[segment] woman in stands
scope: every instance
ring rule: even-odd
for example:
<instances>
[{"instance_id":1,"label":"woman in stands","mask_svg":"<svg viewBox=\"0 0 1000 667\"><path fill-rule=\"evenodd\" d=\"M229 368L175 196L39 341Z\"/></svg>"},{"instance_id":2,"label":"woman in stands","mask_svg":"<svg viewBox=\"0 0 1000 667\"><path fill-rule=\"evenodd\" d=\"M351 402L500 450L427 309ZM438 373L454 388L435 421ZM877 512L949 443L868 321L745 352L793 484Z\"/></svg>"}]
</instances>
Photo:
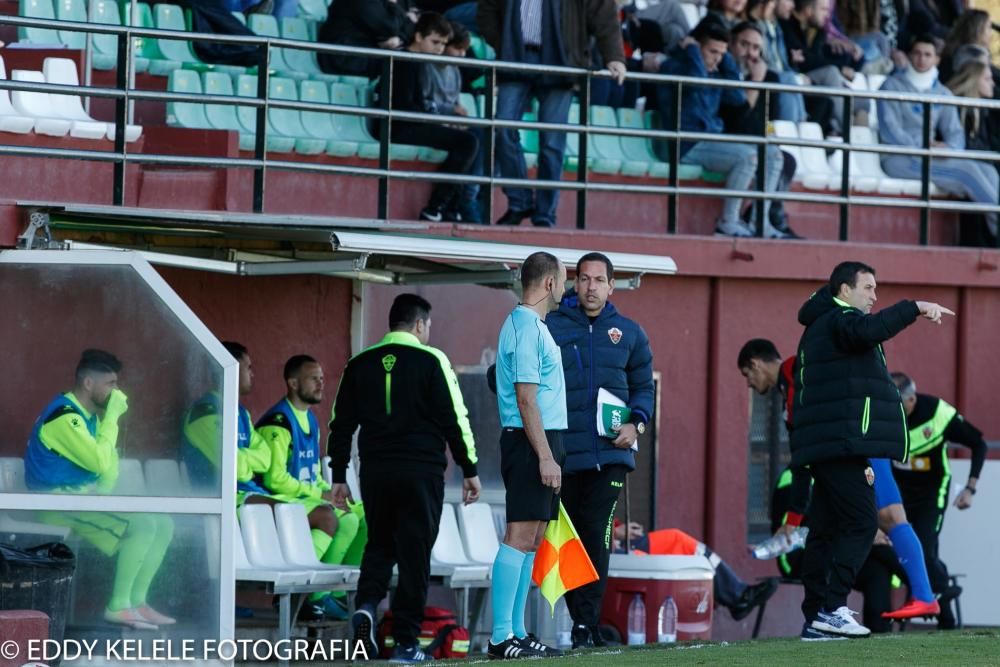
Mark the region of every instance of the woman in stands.
<instances>
[{"instance_id":1,"label":"woman in stands","mask_svg":"<svg viewBox=\"0 0 1000 667\"><path fill-rule=\"evenodd\" d=\"M951 29L947 36L941 57L941 81L948 81L959 67L953 61L956 51L964 45L977 45L983 47L989 52L992 33L992 26L990 16L985 10L969 9L960 16Z\"/></svg>"},{"instance_id":2,"label":"woman in stands","mask_svg":"<svg viewBox=\"0 0 1000 667\"><path fill-rule=\"evenodd\" d=\"M727 29L731 31L734 27L746 19L746 14L747 0L710 0L708 4L709 13L718 17Z\"/></svg>"}]
</instances>

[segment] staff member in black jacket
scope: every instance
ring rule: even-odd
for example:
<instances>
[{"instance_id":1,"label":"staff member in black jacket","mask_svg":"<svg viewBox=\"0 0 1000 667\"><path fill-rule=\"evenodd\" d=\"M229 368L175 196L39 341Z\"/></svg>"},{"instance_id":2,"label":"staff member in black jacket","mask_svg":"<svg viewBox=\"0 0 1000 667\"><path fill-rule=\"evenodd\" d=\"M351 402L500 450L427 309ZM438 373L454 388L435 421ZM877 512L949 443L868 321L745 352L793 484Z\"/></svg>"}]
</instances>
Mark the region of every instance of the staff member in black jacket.
<instances>
[{"instance_id":1,"label":"staff member in black jacket","mask_svg":"<svg viewBox=\"0 0 1000 667\"><path fill-rule=\"evenodd\" d=\"M481 488L476 468L477 456L465 406L454 371L444 352L428 346L431 304L416 294L403 294L395 298L389 314L390 332L378 343L350 359L344 371L331 417L328 450L331 460L333 504L345 510L348 493L346 474L354 431L359 427L360 488L365 504L368 535L356 597L357 610L352 617L354 639L365 643L369 657L375 657L374 621L375 609L386 593L394 565L398 565L398 586L391 604L393 615L394 660L413 663L427 659L417 641L426 600L431 550L437 536L443 503L446 442L456 463L463 471L463 500L466 504L477 501Z\"/></svg>"},{"instance_id":2,"label":"staff member in black jacket","mask_svg":"<svg viewBox=\"0 0 1000 667\"><path fill-rule=\"evenodd\" d=\"M932 591L941 594L942 612L939 618L939 629L952 629L955 625L955 620L947 601L961 591L949 590L949 577L947 568L938 555L938 540L947 506L949 488L952 476L947 456L947 446L949 442L968 447L972 452L970 471L966 486L956 498L954 504L959 510L969 509L972 503L987 451L987 446L982 434L977 428L963 418L954 407L938 397L917 393L916 383L907 375L896 372L891 375L898 388L905 412L910 442L910 457L906 462L895 462L893 472L901 493L906 513L922 544Z\"/></svg>"},{"instance_id":3,"label":"staff member in black jacket","mask_svg":"<svg viewBox=\"0 0 1000 667\"><path fill-rule=\"evenodd\" d=\"M803 558L802 578L805 589L803 639L820 639L824 633L835 636L864 637L871 631L855 621L845 601L860 568L869 553L878 525L874 491L874 475L867 458L889 458L905 462L908 456L907 430L899 393L888 372L881 345L922 316L939 324L943 315L955 313L935 303L904 300L875 314L870 313L876 301L875 269L860 262L843 262L834 269L828 284L811 296L799 311L798 321L806 327L797 349L799 372L794 375L794 406L791 437L792 467L808 465L815 481L809 513L811 526Z\"/></svg>"},{"instance_id":4,"label":"staff member in black jacket","mask_svg":"<svg viewBox=\"0 0 1000 667\"><path fill-rule=\"evenodd\" d=\"M627 473L635 469L635 457L631 448L652 417L654 390L651 352L647 335L639 324L621 314L608 300L614 289L613 265L605 254L594 252L582 256L576 266L575 290L563 299L558 310L548 316L546 323L553 338L561 349L567 394L568 429L562 438L567 457L563 465L562 501L600 577L597 581L566 593L567 604L574 624L572 632L573 647L604 646L598 624L609 564L611 532L615 508ZM615 438L600 438L596 432L597 392L602 388L626 402L631 412L630 420L623 423Z\"/></svg>"}]
</instances>

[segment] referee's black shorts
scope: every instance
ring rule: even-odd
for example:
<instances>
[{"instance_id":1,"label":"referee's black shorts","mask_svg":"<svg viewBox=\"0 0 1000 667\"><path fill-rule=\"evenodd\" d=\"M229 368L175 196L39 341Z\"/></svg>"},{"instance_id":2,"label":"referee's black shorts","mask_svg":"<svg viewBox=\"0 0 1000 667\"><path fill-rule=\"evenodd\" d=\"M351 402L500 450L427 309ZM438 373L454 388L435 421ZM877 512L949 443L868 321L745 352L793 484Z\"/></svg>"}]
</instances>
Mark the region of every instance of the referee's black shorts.
<instances>
[{"instance_id":1,"label":"referee's black shorts","mask_svg":"<svg viewBox=\"0 0 1000 667\"><path fill-rule=\"evenodd\" d=\"M504 427L501 432L500 444L501 454L501 472L506 490L506 522L529 521L550 521L558 518L559 497L553 488L542 485L539 469L539 460L523 429ZM555 461L561 467L565 459L565 454L562 444L561 431L546 431L546 436Z\"/></svg>"}]
</instances>

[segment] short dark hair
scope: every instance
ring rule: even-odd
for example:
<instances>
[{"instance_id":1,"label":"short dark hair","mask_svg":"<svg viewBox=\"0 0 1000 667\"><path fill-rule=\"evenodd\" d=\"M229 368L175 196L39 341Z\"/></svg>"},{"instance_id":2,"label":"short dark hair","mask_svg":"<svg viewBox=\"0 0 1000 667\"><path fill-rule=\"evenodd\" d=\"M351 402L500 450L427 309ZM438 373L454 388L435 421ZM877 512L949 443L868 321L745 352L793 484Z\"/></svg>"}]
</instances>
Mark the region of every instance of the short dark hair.
<instances>
[{"instance_id":1,"label":"short dark hair","mask_svg":"<svg viewBox=\"0 0 1000 667\"><path fill-rule=\"evenodd\" d=\"M736 25L731 31L731 38L734 39L739 35L749 30L756 32L763 38L763 32L756 22L750 21L743 21Z\"/></svg>"},{"instance_id":2,"label":"short dark hair","mask_svg":"<svg viewBox=\"0 0 1000 667\"><path fill-rule=\"evenodd\" d=\"M914 394L916 391L916 386L914 381L907 375L901 372L892 372L891 377L902 397L903 394Z\"/></svg>"},{"instance_id":3,"label":"short dark hair","mask_svg":"<svg viewBox=\"0 0 1000 667\"><path fill-rule=\"evenodd\" d=\"M303 354L299 354L291 357L285 363L283 371L283 376L286 381L296 376L306 364L313 363L317 363L317 360L309 355Z\"/></svg>"},{"instance_id":4,"label":"short dark hair","mask_svg":"<svg viewBox=\"0 0 1000 667\"><path fill-rule=\"evenodd\" d=\"M794 12L801 12L811 8L817 3L817 0L795 0L794 5Z\"/></svg>"},{"instance_id":5,"label":"short dark hair","mask_svg":"<svg viewBox=\"0 0 1000 667\"><path fill-rule=\"evenodd\" d=\"M781 361L781 357L774 343L768 339L756 338L748 341L743 345L739 352L737 362L737 369L749 368L753 359L755 359L765 362Z\"/></svg>"},{"instance_id":6,"label":"short dark hair","mask_svg":"<svg viewBox=\"0 0 1000 667\"><path fill-rule=\"evenodd\" d=\"M221 341L223 346L238 362L244 355L249 356L248 349L243 344L233 341Z\"/></svg>"},{"instance_id":7,"label":"short dark hair","mask_svg":"<svg viewBox=\"0 0 1000 667\"><path fill-rule=\"evenodd\" d=\"M417 21L413 31L426 37L432 34L437 34L449 39L452 37L453 32L451 23L441 14L434 12L422 12Z\"/></svg>"},{"instance_id":8,"label":"short dark hair","mask_svg":"<svg viewBox=\"0 0 1000 667\"><path fill-rule=\"evenodd\" d=\"M614 279L614 270L612 262L605 254L598 252L589 252L582 256L578 261L576 265L576 273L579 275L582 265L587 262L600 262L605 263L608 281Z\"/></svg>"},{"instance_id":9,"label":"short dark hair","mask_svg":"<svg viewBox=\"0 0 1000 667\"><path fill-rule=\"evenodd\" d=\"M555 256L548 252L540 251L528 256L522 264L520 272L521 283L523 288L533 287L539 284L546 278L550 276L554 276L558 277L560 262Z\"/></svg>"},{"instance_id":10,"label":"short dark hair","mask_svg":"<svg viewBox=\"0 0 1000 667\"><path fill-rule=\"evenodd\" d=\"M697 24L691 32L691 36L697 41L702 44L706 41L719 41L729 44L731 37L729 31L719 17L713 14L709 14Z\"/></svg>"},{"instance_id":11,"label":"short dark hair","mask_svg":"<svg viewBox=\"0 0 1000 667\"><path fill-rule=\"evenodd\" d=\"M911 51L918 43L928 44L934 47L936 54L940 55L942 48L941 41L931 33L925 32L916 35L911 38L907 47L907 52Z\"/></svg>"},{"instance_id":12,"label":"short dark hair","mask_svg":"<svg viewBox=\"0 0 1000 667\"><path fill-rule=\"evenodd\" d=\"M82 353L75 371L75 378L78 383L82 381L84 377L92 374L105 373L119 373L122 367L122 363L116 356L109 352L98 349L85 349Z\"/></svg>"},{"instance_id":13,"label":"short dark hair","mask_svg":"<svg viewBox=\"0 0 1000 667\"><path fill-rule=\"evenodd\" d=\"M471 44L471 37L467 28L460 23L452 21L450 25L452 33L451 37L448 42L447 46L452 47L464 47L467 49Z\"/></svg>"},{"instance_id":14,"label":"short dark hair","mask_svg":"<svg viewBox=\"0 0 1000 667\"><path fill-rule=\"evenodd\" d=\"M846 261L837 265L831 274L829 281L829 286L833 296L837 296L841 284L846 284L853 289L857 284L857 275L860 273L869 273L874 276L875 274L875 269L868 265L858 261Z\"/></svg>"},{"instance_id":15,"label":"short dark hair","mask_svg":"<svg viewBox=\"0 0 1000 667\"><path fill-rule=\"evenodd\" d=\"M428 319L432 308L430 303L418 294L407 293L396 296L389 311L389 329L395 330L412 328L417 321Z\"/></svg>"}]
</instances>

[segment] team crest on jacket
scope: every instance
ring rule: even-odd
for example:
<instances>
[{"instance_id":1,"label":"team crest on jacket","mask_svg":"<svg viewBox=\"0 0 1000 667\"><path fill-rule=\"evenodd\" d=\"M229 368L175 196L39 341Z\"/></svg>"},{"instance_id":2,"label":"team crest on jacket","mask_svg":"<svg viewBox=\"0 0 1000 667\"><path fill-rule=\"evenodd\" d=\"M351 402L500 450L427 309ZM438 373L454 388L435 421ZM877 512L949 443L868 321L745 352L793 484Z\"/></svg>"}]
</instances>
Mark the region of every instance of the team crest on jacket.
<instances>
[{"instance_id":1,"label":"team crest on jacket","mask_svg":"<svg viewBox=\"0 0 1000 667\"><path fill-rule=\"evenodd\" d=\"M869 486L873 486L875 479L875 474L873 468L870 466L865 469L864 473L866 480Z\"/></svg>"},{"instance_id":2,"label":"team crest on jacket","mask_svg":"<svg viewBox=\"0 0 1000 667\"><path fill-rule=\"evenodd\" d=\"M923 428L922 433L925 439L929 439L932 437L933 433L933 429L928 425Z\"/></svg>"},{"instance_id":3,"label":"team crest on jacket","mask_svg":"<svg viewBox=\"0 0 1000 667\"><path fill-rule=\"evenodd\" d=\"M616 327L614 327L610 329L609 328L608 333L609 337L613 344L618 344L622 338L623 334L621 330Z\"/></svg>"}]
</instances>

